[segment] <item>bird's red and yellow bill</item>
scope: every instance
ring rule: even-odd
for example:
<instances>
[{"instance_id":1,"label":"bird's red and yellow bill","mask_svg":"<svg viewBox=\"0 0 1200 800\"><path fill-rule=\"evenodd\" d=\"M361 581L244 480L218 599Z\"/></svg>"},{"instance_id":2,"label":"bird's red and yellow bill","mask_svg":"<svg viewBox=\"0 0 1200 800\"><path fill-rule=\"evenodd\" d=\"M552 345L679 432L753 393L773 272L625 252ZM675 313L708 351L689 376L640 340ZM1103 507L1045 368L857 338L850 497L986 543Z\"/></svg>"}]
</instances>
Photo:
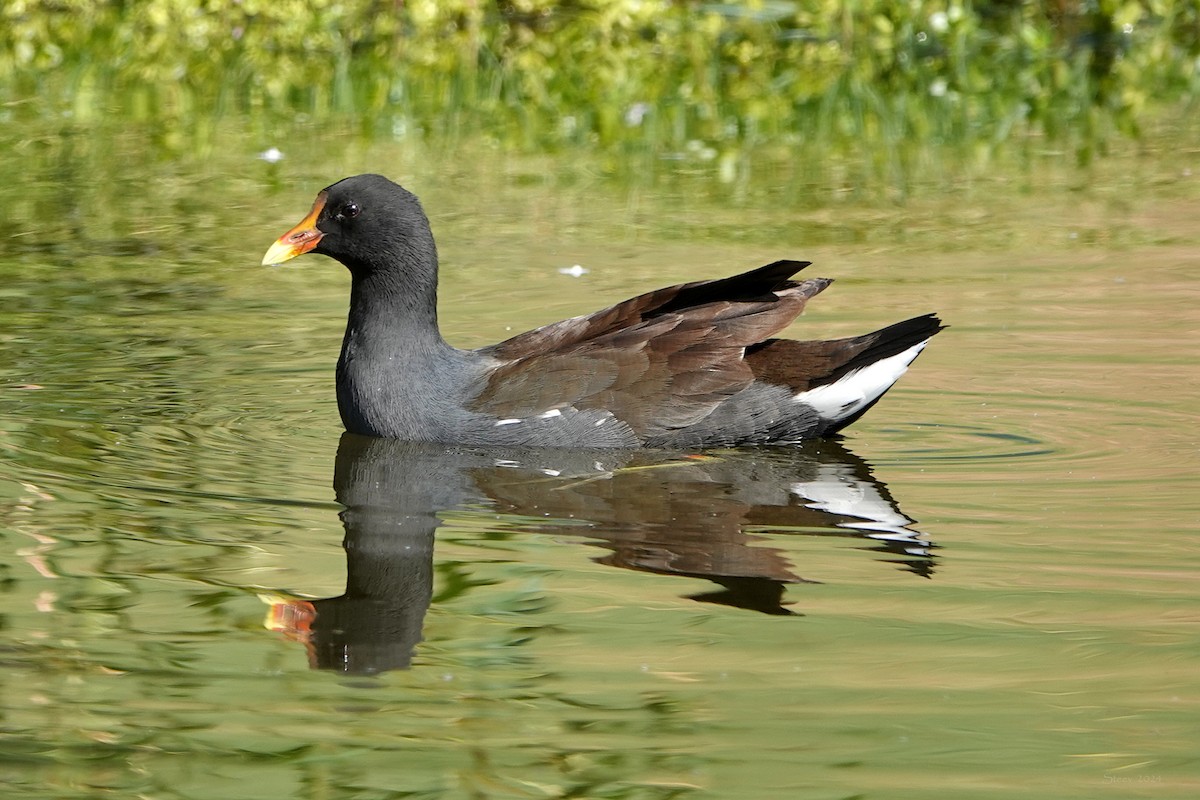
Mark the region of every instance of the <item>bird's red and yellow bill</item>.
<instances>
[{"instance_id":1,"label":"bird's red and yellow bill","mask_svg":"<svg viewBox=\"0 0 1200 800\"><path fill-rule=\"evenodd\" d=\"M310 212L303 220L277 240L268 250L261 261L263 266L273 266L282 264L313 249L324 235L316 226L316 222L326 202L326 196L323 192L318 195Z\"/></svg>"}]
</instances>

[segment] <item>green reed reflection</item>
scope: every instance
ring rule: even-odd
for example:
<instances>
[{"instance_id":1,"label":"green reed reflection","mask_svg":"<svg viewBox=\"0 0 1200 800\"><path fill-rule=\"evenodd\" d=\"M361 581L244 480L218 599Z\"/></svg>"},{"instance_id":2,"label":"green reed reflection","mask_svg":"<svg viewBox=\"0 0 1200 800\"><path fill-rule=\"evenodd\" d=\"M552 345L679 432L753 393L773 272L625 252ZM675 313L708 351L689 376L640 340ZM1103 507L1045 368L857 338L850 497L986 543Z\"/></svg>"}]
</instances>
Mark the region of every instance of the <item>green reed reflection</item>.
<instances>
[{"instance_id":1,"label":"green reed reflection","mask_svg":"<svg viewBox=\"0 0 1200 800\"><path fill-rule=\"evenodd\" d=\"M863 162L863 178L898 185L923 166L925 148L947 149L974 160L1011 141L1051 140L1087 163L1116 132L1137 136L1147 113L1195 97L1200 85L1200 9L1183 0L1149 3L1079 0L1051 4L989 0L982 2L832 2L674 3L663 0L524 0L517 2L344 0L200 3L195 0L30 0L7 3L0 13L0 89L6 117L68 115L84 123L111 116L160 123L164 145L207 146L218 116L249 111L256 127L283 119L344 117L371 135L439 139L481 134L520 150L577 147L702 163L713 161L731 175L744 153L764 145Z\"/></svg>"}]
</instances>

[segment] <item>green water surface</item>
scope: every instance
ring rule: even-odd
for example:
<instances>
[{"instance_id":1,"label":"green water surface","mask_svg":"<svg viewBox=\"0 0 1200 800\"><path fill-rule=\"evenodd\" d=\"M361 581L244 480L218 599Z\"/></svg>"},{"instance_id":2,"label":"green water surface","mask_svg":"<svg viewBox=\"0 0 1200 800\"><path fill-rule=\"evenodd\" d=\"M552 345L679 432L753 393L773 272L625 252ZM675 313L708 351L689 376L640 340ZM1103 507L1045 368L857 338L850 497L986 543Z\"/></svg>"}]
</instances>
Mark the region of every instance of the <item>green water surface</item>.
<instances>
[{"instance_id":1,"label":"green water surface","mask_svg":"<svg viewBox=\"0 0 1200 800\"><path fill-rule=\"evenodd\" d=\"M730 176L718 164L664 163L632 176L576 153L516 157L486 142L451 150L298 124L274 137L230 125L200 154L175 152L151 130L94 131L50 126L7 133L0 264L0 779L4 798L364 799L385 798L1014 798L1195 797L1200 791L1200 591L1196 537L1200 524L1197 334L1200 329L1200 152L1183 136L1131 147L1081 173L1052 151L1021 164L916 179L906 201L846 190L836 172L750 159ZM274 270L257 266L267 246L306 212L316 191L339 177L366 170L388 173L423 197L442 251L442 329L455 345L476 346L669 283L715 277L787 257L815 261L809 272L837 279L787 335L834 338L935 310L949 323L896 388L837 444L656 458L618 454L448 451L342 438L331 384L349 287L342 267L315 255ZM257 158L270 145L285 153L278 164Z\"/></svg>"}]
</instances>

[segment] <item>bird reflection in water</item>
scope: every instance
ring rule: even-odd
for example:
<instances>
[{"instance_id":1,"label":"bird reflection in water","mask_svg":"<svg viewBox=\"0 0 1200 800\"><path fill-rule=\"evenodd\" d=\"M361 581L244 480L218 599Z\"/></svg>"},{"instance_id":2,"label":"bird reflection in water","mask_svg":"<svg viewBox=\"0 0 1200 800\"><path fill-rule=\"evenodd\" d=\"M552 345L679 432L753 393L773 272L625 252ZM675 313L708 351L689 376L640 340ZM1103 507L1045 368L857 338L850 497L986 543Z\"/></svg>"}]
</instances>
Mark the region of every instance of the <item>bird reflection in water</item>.
<instances>
[{"instance_id":1,"label":"bird reflection in water","mask_svg":"<svg viewBox=\"0 0 1200 800\"><path fill-rule=\"evenodd\" d=\"M345 593L335 598L274 600L267 625L307 644L312 667L362 675L409 667L432 596L434 536L443 512L482 505L517 522L504 529L580 536L585 543L609 551L598 562L632 570L707 579L721 588L689 598L771 614L791 614L782 601L786 584L814 582L794 574L782 550L754 544L763 540L754 531L811 536L857 537L884 560L925 578L933 573L932 545L899 510L885 486L872 477L869 466L834 440L820 440L798 447L720 451L696 455L641 451L459 448L343 434L337 454L334 483L344 528L348 578Z\"/></svg>"}]
</instances>

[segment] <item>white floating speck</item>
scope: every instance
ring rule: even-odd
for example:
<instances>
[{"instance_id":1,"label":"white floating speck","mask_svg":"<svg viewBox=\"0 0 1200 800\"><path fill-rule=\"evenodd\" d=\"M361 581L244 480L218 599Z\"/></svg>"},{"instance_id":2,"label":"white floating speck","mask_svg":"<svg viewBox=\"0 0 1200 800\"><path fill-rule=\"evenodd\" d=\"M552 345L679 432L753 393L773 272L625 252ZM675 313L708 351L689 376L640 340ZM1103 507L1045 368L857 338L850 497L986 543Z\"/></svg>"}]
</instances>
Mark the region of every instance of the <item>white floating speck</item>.
<instances>
[{"instance_id":1,"label":"white floating speck","mask_svg":"<svg viewBox=\"0 0 1200 800\"><path fill-rule=\"evenodd\" d=\"M268 163L276 163L280 161L285 157L282 151L275 147L271 147L258 155L258 158Z\"/></svg>"},{"instance_id":2,"label":"white floating speck","mask_svg":"<svg viewBox=\"0 0 1200 800\"><path fill-rule=\"evenodd\" d=\"M643 102L636 102L627 109L624 116L625 123L631 127L635 127L640 126L651 110L651 106L647 103Z\"/></svg>"},{"instance_id":3,"label":"white floating speck","mask_svg":"<svg viewBox=\"0 0 1200 800\"><path fill-rule=\"evenodd\" d=\"M569 267L565 267L558 270L559 274L567 275L573 277L580 277L589 271L578 264L576 264Z\"/></svg>"},{"instance_id":4,"label":"white floating speck","mask_svg":"<svg viewBox=\"0 0 1200 800\"><path fill-rule=\"evenodd\" d=\"M496 427L513 424L521 423L523 420L519 418L509 418L496 421L494 426Z\"/></svg>"},{"instance_id":5,"label":"white floating speck","mask_svg":"<svg viewBox=\"0 0 1200 800\"><path fill-rule=\"evenodd\" d=\"M561 410L557 409L552 409L537 415L542 419L546 419L561 416L562 414Z\"/></svg>"}]
</instances>

